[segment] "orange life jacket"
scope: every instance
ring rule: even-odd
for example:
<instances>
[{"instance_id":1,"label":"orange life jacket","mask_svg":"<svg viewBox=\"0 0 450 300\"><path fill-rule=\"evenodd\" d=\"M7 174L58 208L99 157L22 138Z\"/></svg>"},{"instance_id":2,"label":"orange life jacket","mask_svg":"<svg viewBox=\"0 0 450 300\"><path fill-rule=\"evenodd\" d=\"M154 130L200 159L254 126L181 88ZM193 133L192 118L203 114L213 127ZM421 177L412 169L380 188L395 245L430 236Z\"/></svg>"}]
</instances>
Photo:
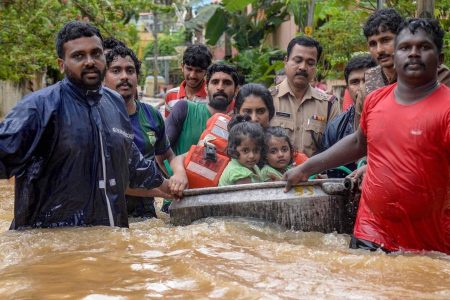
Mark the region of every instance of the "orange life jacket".
<instances>
[{"instance_id":1,"label":"orange life jacket","mask_svg":"<svg viewBox=\"0 0 450 300\"><path fill-rule=\"evenodd\" d=\"M230 158L215 151L215 147L210 144L205 145L192 145L184 160L184 165L189 183L189 188L198 188L213 187L217 186L220 178L230 159Z\"/></svg>"},{"instance_id":2,"label":"orange life jacket","mask_svg":"<svg viewBox=\"0 0 450 300\"><path fill-rule=\"evenodd\" d=\"M297 151L294 152L293 162L294 166L296 166L300 165L305 162L308 158L304 153Z\"/></svg>"},{"instance_id":3,"label":"orange life jacket","mask_svg":"<svg viewBox=\"0 0 450 300\"><path fill-rule=\"evenodd\" d=\"M227 156L227 151L228 135L229 135L227 127L228 123L231 119L231 117L225 114L217 113L208 119L207 124L205 129L200 137L198 145L202 145L206 142L214 145L217 153L223 155Z\"/></svg>"}]
</instances>

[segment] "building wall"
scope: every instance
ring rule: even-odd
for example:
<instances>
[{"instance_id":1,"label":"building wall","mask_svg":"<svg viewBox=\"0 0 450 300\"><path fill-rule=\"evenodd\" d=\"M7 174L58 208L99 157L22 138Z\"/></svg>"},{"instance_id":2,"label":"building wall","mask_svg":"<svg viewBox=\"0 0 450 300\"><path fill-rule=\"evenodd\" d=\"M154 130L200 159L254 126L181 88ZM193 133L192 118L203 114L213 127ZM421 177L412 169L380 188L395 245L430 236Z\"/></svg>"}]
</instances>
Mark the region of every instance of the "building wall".
<instances>
[{"instance_id":1,"label":"building wall","mask_svg":"<svg viewBox=\"0 0 450 300\"><path fill-rule=\"evenodd\" d=\"M24 80L20 82L6 81L0 80L0 120L15 106L17 102L21 99L27 94L31 92L36 91L44 87L44 74L39 73L31 80Z\"/></svg>"},{"instance_id":2,"label":"building wall","mask_svg":"<svg viewBox=\"0 0 450 300\"><path fill-rule=\"evenodd\" d=\"M298 29L297 25L295 24L294 19L292 16L290 19L284 22L276 29L275 33L270 35L269 40L271 44L271 46L277 48L286 50L287 46L291 39L295 37L297 35Z\"/></svg>"}]
</instances>

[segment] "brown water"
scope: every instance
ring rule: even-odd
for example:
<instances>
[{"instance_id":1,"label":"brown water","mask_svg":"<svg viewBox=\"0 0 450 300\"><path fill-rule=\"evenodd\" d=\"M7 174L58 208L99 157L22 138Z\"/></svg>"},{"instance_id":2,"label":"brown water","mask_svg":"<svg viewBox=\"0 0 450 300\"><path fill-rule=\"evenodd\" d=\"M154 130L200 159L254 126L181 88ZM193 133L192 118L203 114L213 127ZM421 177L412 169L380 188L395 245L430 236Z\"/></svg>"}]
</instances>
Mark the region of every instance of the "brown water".
<instances>
[{"instance_id":1,"label":"brown water","mask_svg":"<svg viewBox=\"0 0 450 300\"><path fill-rule=\"evenodd\" d=\"M348 249L348 235L309 233L286 231L259 221L237 220L209 220L186 227L174 227L168 224L167 217L132 223L129 229L103 227L16 231L8 231L13 209L13 186L6 181L0 181L0 299L129 299L156 298L201 299L436 299L450 299L450 256L439 253L391 255Z\"/></svg>"}]
</instances>

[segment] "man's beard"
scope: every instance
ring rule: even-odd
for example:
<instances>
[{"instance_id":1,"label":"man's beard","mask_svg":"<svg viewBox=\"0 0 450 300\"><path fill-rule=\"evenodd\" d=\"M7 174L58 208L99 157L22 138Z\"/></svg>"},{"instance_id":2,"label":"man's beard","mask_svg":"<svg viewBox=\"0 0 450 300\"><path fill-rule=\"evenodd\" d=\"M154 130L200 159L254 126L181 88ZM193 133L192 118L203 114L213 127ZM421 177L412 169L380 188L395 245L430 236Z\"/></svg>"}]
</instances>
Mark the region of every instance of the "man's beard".
<instances>
[{"instance_id":1,"label":"man's beard","mask_svg":"<svg viewBox=\"0 0 450 300\"><path fill-rule=\"evenodd\" d=\"M106 71L107 70L100 71L98 68L94 67L93 68L85 69L82 70L80 78L76 77L71 71L66 68L65 69L65 73L67 78L73 83L77 86L83 89L88 90L96 90L100 88L102 84ZM98 74L98 78L95 82L89 81L86 77L86 76L89 72L93 72Z\"/></svg>"},{"instance_id":2,"label":"man's beard","mask_svg":"<svg viewBox=\"0 0 450 300\"><path fill-rule=\"evenodd\" d=\"M218 92L218 93L213 94L213 95L209 100L209 105L213 108L220 111L226 111L227 108L231 102L231 101L225 93Z\"/></svg>"}]
</instances>

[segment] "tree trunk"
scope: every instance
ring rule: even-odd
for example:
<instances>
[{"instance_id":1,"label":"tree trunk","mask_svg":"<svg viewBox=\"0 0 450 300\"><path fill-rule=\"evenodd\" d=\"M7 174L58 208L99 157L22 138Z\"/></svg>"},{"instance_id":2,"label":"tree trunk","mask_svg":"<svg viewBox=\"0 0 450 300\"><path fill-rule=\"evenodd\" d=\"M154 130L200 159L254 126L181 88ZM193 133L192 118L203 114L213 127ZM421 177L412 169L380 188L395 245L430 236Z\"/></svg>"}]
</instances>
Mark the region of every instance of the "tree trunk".
<instances>
[{"instance_id":1,"label":"tree trunk","mask_svg":"<svg viewBox=\"0 0 450 300\"><path fill-rule=\"evenodd\" d=\"M158 27L157 29L158 23L158 13L154 11L153 14L153 21L152 32L154 39L154 64L153 71L154 87L153 96L156 96L158 93L158 73L159 75L158 66L158 57L159 53L158 48Z\"/></svg>"},{"instance_id":2,"label":"tree trunk","mask_svg":"<svg viewBox=\"0 0 450 300\"><path fill-rule=\"evenodd\" d=\"M308 26L313 27L314 17L314 12L315 8L316 0L311 0L310 4L308 8L307 25Z\"/></svg>"},{"instance_id":3,"label":"tree trunk","mask_svg":"<svg viewBox=\"0 0 450 300\"><path fill-rule=\"evenodd\" d=\"M418 0L416 8L417 8L416 13L416 17L421 18L434 18L434 14L435 2L434 0Z\"/></svg>"}]
</instances>

